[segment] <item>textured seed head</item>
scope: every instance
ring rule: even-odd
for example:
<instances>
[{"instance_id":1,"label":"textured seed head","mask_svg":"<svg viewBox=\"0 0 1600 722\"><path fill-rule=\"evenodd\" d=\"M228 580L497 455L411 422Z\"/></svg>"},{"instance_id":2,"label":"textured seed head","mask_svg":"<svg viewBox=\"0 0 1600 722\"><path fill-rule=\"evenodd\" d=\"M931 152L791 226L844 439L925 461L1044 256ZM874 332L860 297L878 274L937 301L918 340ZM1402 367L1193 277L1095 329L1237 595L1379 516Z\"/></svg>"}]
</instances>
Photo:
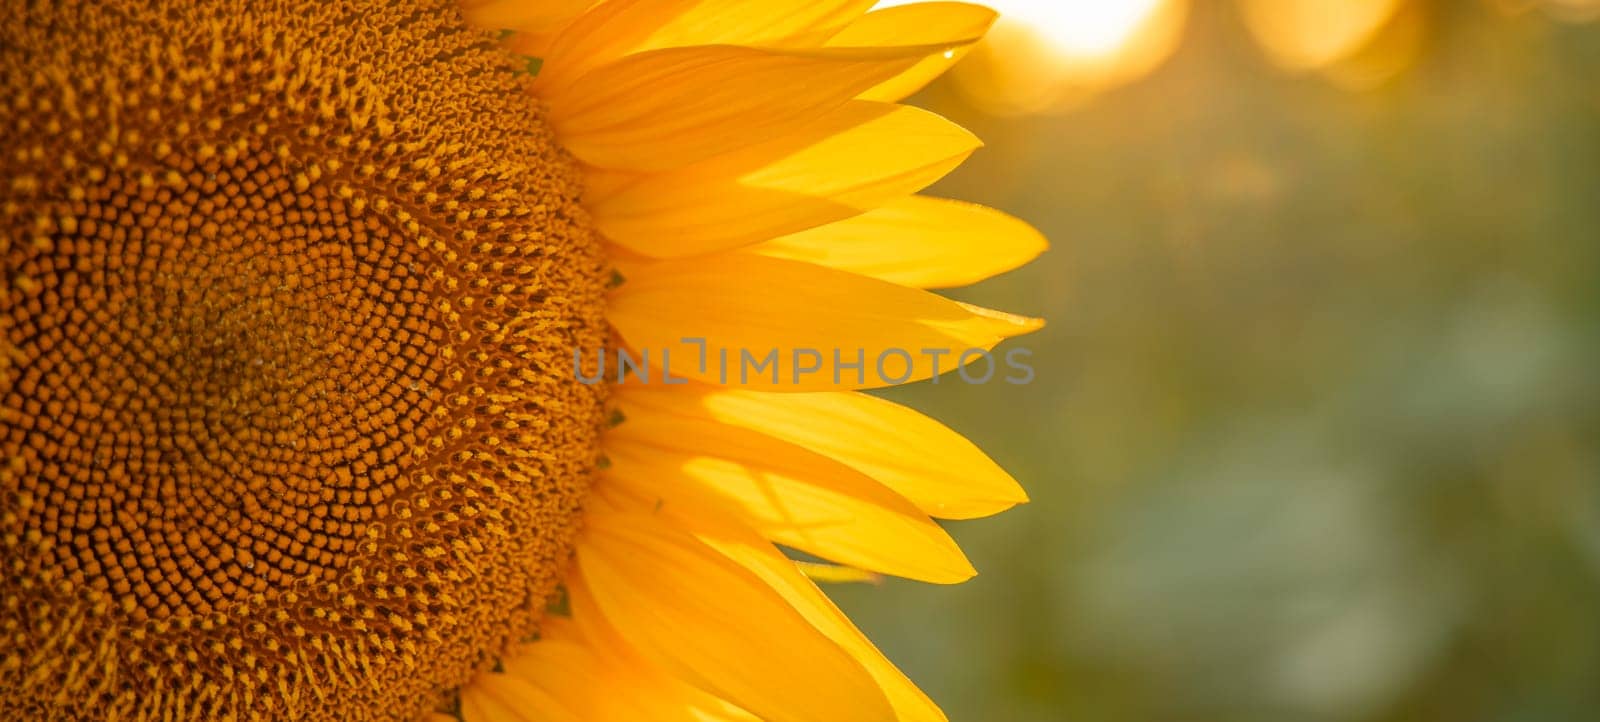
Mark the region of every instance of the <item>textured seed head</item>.
<instances>
[{"instance_id":1,"label":"textured seed head","mask_svg":"<svg viewBox=\"0 0 1600 722\"><path fill-rule=\"evenodd\" d=\"M516 62L464 26L448 0L397 3L351 0L67 0L52 3L6 2L0 12L0 476L0 715L8 719L416 719L515 638L531 633L564 567L602 422L600 389L576 382L571 351L603 343L601 254L577 202L577 171L553 142Z\"/></svg>"}]
</instances>

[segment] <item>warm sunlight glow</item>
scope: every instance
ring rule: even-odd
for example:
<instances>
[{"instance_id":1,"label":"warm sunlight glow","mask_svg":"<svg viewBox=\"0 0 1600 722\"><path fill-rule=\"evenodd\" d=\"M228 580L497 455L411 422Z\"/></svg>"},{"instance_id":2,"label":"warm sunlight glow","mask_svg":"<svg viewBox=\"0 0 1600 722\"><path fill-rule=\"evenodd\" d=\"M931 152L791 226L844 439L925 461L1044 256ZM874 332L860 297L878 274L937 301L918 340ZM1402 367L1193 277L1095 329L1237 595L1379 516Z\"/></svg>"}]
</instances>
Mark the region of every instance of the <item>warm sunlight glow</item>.
<instances>
[{"instance_id":1,"label":"warm sunlight glow","mask_svg":"<svg viewBox=\"0 0 1600 722\"><path fill-rule=\"evenodd\" d=\"M1130 82L1155 69L1176 49L1187 12L1188 0L973 0L998 10L1001 17L985 41L951 74L956 86L980 108L995 114L1031 113L1070 107L1100 91ZM906 4L917 0L882 0L877 7Z\"/></svg>"},{"instance_id":2,"label":"warm sunlight glow","mask_svg":"<svg viewBox=\"0 0 1600 722\"><path fill-rule=\"evenodd\" d=\"M1123 2L1109 2L1105 0L995 0L985 3L999 11L1008 21L1025 24L1044 36L1064 55L1102 57L1118 52L1162 4L1161 0L1127 0Z\"/></svg>"},{"instance_id":3,"label":"warm sunlight glow","mask_svg":"<svg viewBox=\"0 0 1600 722\"><path fill-rule=\"evenodd\" d=\"M1004 23L1025 26L1048 41L1052 49L1067 57L1105 57L1119 52L1163 4L1165 0L977 0L977 4L986 5L998 11ZM907 4L918 0L883 0L878 7Z\"/></svg>"},{"instance_id":4,"label":"warm sunlight glow","mask_svg":"<svg viewBox=\"0 0 1600 722\"><path fill-rule=\"evenodd\" d=\"M1402 5L1401 0L1241 0L1240 5L1251 32L1269 56L1283 68L1295 71L1313 70L1327 67L1356 53L1384 27Z\"/></svg>"},{"instance_id":5,"label":"warm sunlight glow","mask_svg":"<svg viewBox=\"0 0 1600 722\"><path fill-rule=\"evenodd\" d=\"M985 42L952 74L957 87L980 107L996 114L1032 113L1070 107L1100 91L1128 83L1156 69L1177 47L1187 11L1187 0L983 0L1001 13L1001 18Z\"/></svg>"},{"instance_id":6,"label":"warm sunlight glow","mask_svg":"<svg viewBox=\"0 0 1600 722\"><path fill-rule=\"evenodd\" d=\"M1370 90L1381 86L1414 64L1421 52L1428 29L1425 13L1417 2L1407 2L1373 35L1364 42L1359 49L1345 56L1337 62L1323 66L1319 72L1338 86L1351 90Z\"/></svg>"}]
</instances>

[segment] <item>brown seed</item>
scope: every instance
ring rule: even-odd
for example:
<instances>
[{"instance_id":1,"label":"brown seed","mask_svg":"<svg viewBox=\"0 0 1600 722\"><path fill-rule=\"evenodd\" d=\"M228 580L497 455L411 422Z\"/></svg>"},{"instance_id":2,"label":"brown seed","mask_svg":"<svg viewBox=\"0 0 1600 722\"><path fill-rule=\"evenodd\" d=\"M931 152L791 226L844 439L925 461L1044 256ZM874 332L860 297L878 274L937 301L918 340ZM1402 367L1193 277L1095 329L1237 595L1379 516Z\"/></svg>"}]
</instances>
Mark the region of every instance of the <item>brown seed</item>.
<instances>
[{"instance_id":1,"label":"brown seed","mask_svg":"<svg viewBox=\"0 0 1600 722\"><path fill-rule=\"evenodd\" d=\"M36 720L297 719L408 720L433 707L512 640L532 632L566 565L578 507L597 453L603 388L580 385L568 368L572 347L597 348L605 339L601 251L578 204L578 171L556 145L515 61L462 23L452 2L280 0L71 0L4 4L0 17L0 369L0 717ZM506 444L504 428L539 429Z\"/></svg>"}]
</instances>

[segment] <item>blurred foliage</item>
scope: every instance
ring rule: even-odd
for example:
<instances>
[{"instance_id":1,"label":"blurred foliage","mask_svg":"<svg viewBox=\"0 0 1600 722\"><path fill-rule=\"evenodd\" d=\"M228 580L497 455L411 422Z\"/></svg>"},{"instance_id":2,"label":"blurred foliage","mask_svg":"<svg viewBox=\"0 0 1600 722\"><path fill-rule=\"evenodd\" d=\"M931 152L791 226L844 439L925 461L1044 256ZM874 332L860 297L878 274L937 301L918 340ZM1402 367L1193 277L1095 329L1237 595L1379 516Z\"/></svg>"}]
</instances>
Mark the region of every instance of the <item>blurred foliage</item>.
<instances>
[{"instance_id":1,"label":"blurred foliage","mask_svg":"<svg viewBox=\"0 0 1600 722\"><path fill-rule=\"evenodd\" d=\"M1354 93L1313 75L1289 76L1266 63L1231 4L1195 3L1177 53L1151 76L1060 115L992 119L972 108L948 85L936 85L916 100L975 130L989 146L933 192L995 205L1035 222L1055 247L1034 265L953 296L1049 319L1049 328L1015 343L1034 349L1039 379L1030 387L921 384L888 395L933 413L976 440L1030 488L1034 502L998 518L951 525L983 574L963 587L933 590L908 582L834 587L839 603L960 722L1126 721L1581 722L1600 719L1600 46L1600 25L1563 25L1538 12L1512 16L1475 1L1423 4L1428 31L1413 67L1379 87Z\"/></svg>"}]
</instances>

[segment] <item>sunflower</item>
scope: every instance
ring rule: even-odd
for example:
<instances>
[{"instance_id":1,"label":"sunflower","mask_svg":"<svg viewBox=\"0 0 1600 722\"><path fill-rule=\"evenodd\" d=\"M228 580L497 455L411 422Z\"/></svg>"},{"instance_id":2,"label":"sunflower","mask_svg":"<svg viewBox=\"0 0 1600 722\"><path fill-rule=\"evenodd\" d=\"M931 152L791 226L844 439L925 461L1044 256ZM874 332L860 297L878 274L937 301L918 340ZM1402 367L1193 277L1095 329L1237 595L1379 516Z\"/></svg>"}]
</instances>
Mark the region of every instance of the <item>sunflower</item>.
<instances>
[{"instance_id":1,"label":"sunflower","mask_svg":"<svg viewBox=\"0 0 1600 722\"><path fill-rule=\"evenodd\" d=\"M943 716L824 596L812 579L888 575L953 584L975 572L937 522L990 515L1026 499L1014 481L955 431L859 390L933 377L1039 324L923 291L973 282L1027 262L1044 244L1028 225L990 209L916 195L978 147L971 134L928 112L896 103L951 65L994 19L980 7L939 2L875 10L867 0L380 1L376 0L63 0L6 3L0 11L0 255L0 713L27 720L933 720ZM595 383L608 357L635 359L634 373ZM798 563L785 548L828 561Z\"/></svg>"}]
</instances>

